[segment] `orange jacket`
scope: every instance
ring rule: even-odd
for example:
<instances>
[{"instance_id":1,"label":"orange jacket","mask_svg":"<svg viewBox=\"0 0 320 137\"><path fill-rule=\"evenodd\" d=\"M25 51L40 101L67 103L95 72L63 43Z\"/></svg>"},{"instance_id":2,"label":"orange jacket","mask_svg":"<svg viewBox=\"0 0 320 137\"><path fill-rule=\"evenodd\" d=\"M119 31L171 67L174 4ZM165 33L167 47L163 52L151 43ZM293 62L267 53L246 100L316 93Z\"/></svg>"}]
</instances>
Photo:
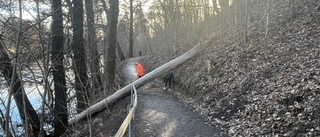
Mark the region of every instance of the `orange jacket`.
<instances>
[{"instance_id":1,"label":"orange jacket","mask_svg":"<svg viewBox=\"0 0 320 137\"><path fill-rule=\"evenodd\" d=\"M138 79L144 75L144 69L142 65L140 63L136 62L135 65L136 65L137 75L137 79Z\"/></svg>"}]
</instances>

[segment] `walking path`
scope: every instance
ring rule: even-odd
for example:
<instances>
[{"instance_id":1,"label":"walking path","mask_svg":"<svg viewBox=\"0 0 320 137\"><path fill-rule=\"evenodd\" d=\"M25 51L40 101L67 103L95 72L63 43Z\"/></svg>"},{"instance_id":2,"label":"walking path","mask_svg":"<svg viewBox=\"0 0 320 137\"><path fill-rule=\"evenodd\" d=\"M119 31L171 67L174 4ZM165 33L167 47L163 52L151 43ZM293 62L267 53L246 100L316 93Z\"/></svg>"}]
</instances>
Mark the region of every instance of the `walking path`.
<instances>
[{"instance_id":1,"label":"walking path","mask_svg":"<svg viewBox=\"0 0 320 137\"><path fill-rule=\"evenodd\" d=\"M133 122L133 136L136 137L213 137L218 136L220 132L218 128L205 125L205 120L200 117L196 112L192 111L192 108L181 102L174 96L165 91L161 88L149 88L147 85L138 89L138 107L135 114L135 118ZM134 58L125 61L119 68L121 68L120 72L122 79L127 79L127 83L136 79L135 62L140 58Z\"/></svg>"}]
</instances>

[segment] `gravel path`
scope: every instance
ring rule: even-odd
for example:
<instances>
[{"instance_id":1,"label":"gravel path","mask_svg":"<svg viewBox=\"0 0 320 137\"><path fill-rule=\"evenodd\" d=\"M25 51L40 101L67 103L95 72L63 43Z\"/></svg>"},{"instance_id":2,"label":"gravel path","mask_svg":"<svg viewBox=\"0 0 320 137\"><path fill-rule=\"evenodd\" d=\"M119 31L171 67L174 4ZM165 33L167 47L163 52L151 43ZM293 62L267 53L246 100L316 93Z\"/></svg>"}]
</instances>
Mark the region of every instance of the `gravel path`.
<instances>
[{"instance_id":1,"label":"gravel path","mask_svg":"<svg viewBox=\"0 0 320 137\"><path fill-rule=\"evenodd\" d=\"M205 121L195 112L193 112L191 108L187 106L183 103L178 100L175 96L171 96L169 93L165 92L159 88L147 88L146 87L138 89L138 107L136 112L136 116L133 125L134 131L133 135L137 137L153 137L157 136L162 137L209 137L218 136L214 134L219 132L213 127L205 125Z\"/></svg>"},{"instance_id":2,"label":"gravel path","mask_svg":"<svg viewBox=\"0 0 320 137\"><path fill-rule=\"evenodd\" d=\"M200 116L196 112L192 111L192 108L181 102L174 96L160 88L149 88L147 85L143 87L138 89L138 107L135 114L135 118L133 124L133 136L136 137L210 137L221 136L217 133L220 133L219 128L214 127L205 125L205 120ZM136 79L135 75L136 75L134 63L140 58L134 58L124 62L120 68L122 68L120 72L122 79L126 79L128 80L123 82L126 83Z\"/></svg>"}]
</instances>

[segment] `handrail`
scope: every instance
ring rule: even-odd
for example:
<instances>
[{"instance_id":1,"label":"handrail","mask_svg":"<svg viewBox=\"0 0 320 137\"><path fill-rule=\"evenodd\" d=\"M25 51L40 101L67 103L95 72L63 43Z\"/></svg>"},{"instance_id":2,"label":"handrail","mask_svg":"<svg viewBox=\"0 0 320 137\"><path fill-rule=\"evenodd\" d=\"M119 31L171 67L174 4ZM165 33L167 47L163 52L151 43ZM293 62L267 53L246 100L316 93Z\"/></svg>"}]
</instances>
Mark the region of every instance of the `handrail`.
<instances>
[{"instance_id":1,"label":"handrail","mask_svg":"<svg viewBox=\"0 0 320 137\"><path fill-rule=\"evenodd\" d=\"M123 122L115 136L116 137L123 137L123 135L124 135L127 128L130 123L131 125L132 118L136 109L137 105L137 92L135 87L134 84L131 88L131 104L132 106L132 102L133 104L133 105L124 121ZM133 102L132 101L132 95L134 99L134 102ZM130 136L131 132L127 133L129 134L130 137L131 135ZM132 92L133 90L134 94L133 96ZM131 128L131 126L128 127ZM131 130L130 128L129 130Z\"/></svg>"}]
</instances>

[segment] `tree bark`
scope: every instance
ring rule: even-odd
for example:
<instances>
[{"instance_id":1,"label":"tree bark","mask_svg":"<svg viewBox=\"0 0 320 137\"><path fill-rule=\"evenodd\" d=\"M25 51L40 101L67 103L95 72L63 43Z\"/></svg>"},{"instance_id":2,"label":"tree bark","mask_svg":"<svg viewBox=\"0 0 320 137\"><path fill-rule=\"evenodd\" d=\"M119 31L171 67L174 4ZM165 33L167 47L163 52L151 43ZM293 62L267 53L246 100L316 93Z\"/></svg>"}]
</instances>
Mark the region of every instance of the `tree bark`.
<instances>
[{"instance_id":1,"label":"tree bark","mask_svg":"<svg viewBox=\"0 0 320 137\"><path fill-rule=\"evenodd\" d=\"M96 32L94 26L94 19L93 4L92 0L85 0L85 4L87 17L87 21L88 35L87 33L88 40L89 56L90 66L91 74L92 86L94 91L99 90L99 92L102 88L102 84L101 77L99 69L99 58L100 58L99 54L97 50L97 45L95 44ZM92 96L91 94L90 97ZM92 94L94 94L93 92Z\"/></svg>"},{"instance_id":2,"label":"tree bark","mask_svg":"<svg viewBox=\"0 0 320 137\"><path fill-rule=\"evenodd\" d=\"M116 57L116 53L117 33L118 16L119 10L119 0L109 0L110 6L110 10L109 14L107 28L108 26L107 43L107 55L105 61L105 69L106 69L105 73L106 77L105 84L106 85L105 90L110 93L114 91L115 85L115 77Z\"/></svg>"},{"instance_id":3,"label":"tree bark","mask_svg":"<svg viewBox=\"0 0 320 137\"><path fill-rule=\"evenodd\" d=\"M247 41L247 33L248 19L248 7L247 0L243 0L245 1L245 22L244 26L245 24L244 29L244 42L246 45Z\"/></svg>"},{"instance_id":4,"label":"tree bark","mask_svg":"<svg viewBox=\"0 0 320 137\"><path fill-rule=\"evenodd\" d=\"M118 56L120 60L120 61L124 61L125 59L125 57L121 49L120 44L117 40L117 47L116 45L117 50L116 48L118 55Z\"/></svg>"},{"instance_id":5,"label":"tree bark","mask_svg":"<svg viewBox=\"0 0 320 137\"><path fill-rule=\"evenodd\" d=\"M81 0L73 0L73 5L74 3L73 10L73 16L72 20L73 32L73 39L72 46L74 58L74 62L75 84L75 88L77 99L77 111L80 112L83 110L85 110L88 104L88 95L87 91L88 89L87 78L88 80L87 72L85 56L84 48L83 25L83 12L84 14L83 5L83 1Z\"/></svg>"},{"instance_id":6,"label":"tree bark","mask_svg":"<svg viewBox=\"0 0 320 137\"><path fill-rule=\"evenodd\" d=\"M291 3L292 13L292 19L295 19L297 14L296 8L297 6L295 4L295 0L291 0L290 3Z\"/></svg>"},{"instance_id":7,"label":"tree bark","mask_svg":"<svg viewBox=\"0 0 320 137\"><path fill-rule=\"evenodd\" d=\"M6 126L6 124L5 115L1 112L3 111L0 111L0 125L5 132L7 127ZM6 137L11 137L15 136L15 134L12 130L11 132L4 133L6 134Z\"/></svg>"},{"instance_id":8,"label":"tree bark","mask_svg":"<svg viewBox=\"0 0 320 137\"><path fill-rule=\"evenodd\" d=\"M52 1L52 9L53 13L52 18L52 23L51 27L52 33L52 38L51 40L52 44L51 57L52 65L53 69L52 70L54 85L55 95L54 116L54 123L55 121L54 128L55 128L54 132L54 136L59 136L63 134L66 130L68 126L68 114L67 110L66 93L66 84L64 68L63 63L63 54L64 56L63 49L64 51L63 44L63 26L62 9L61 0L56 0Z\"/></svg>"},{"instance_id":9,"label":"tree bark","mask_svg":"<svg viewBox=\"0 0 320 137\"><path fill-rule=\"evenodd\" d=\"M201 43L198 44L193 48L188 51L182 55L159 67L154 70L128 85L121 89L116 92L110 96L104 99L88 108L84 111L78 114L69 120L69 124L71 125L84 118L89 114L90 115L95 113L106 108L109 105L114 102L124 97L130 93L130 89L133 84L137 88L138 88L151 81L155 79L168 71L178 67L182 65L193 58L203 49L212 44L214 40L213 37L208 40L200 44Z\"/></svg>"},{"instance_id":10,"label":"tree bark","mask_svg":"<svg viewBox=\"0 0 320 137\"><path fill-rule=\"evenodd\" d=\"M130 0L130 29L129 36L130 34L129 39L129 58L132 58L133 56L133 5L132 1L134 0Z\"/></svg>"}]
</instances>

